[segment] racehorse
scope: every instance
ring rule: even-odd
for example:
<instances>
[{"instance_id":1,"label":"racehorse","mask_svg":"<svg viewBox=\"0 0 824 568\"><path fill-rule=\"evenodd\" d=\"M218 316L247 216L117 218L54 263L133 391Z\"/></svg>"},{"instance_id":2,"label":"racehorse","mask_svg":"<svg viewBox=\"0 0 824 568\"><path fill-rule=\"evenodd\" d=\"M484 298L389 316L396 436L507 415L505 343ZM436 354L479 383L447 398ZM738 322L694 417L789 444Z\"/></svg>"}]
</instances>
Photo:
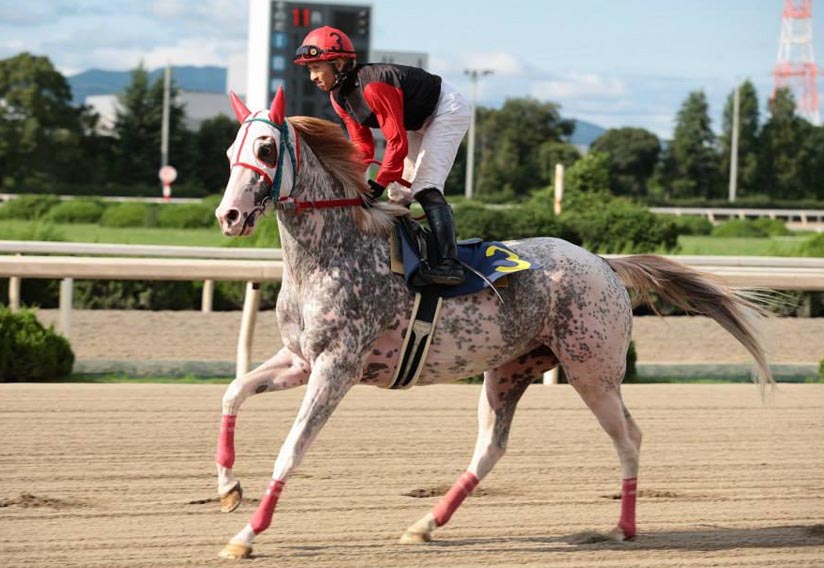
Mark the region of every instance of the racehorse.
<instances>
[{"instance_id":1,"label":"racehorse","mask_svg":"<svg viewBox=\"0 0 824 568\"><path fill-rule=\"evenodd\" d=\"M232 171L216 214L225 236L251 235L257 221L268 209L276 209L285 269L277 305L277 319L283 338L283 348L264 364L231 383L224 394L216 457L222 511L233 511L242 500L241 483L233 476L235 423L241 404L251 395L307 385L294 423L275 461L271 481L252 518L219 553L221 557L237 559L250 556L254 538L269 527L282 488L331 414L352 386L359 383L387 388L396 369L415 298L402 276L390 272L389 234L397 219L410 213L404 205L371 199L361 163L338 125L311 117L284 117L284 91L278 90L270 109L252 112L232 93L232 106L241 126L227 153ZM655 294L688 312L712 317L751 352L761 385L773 382L764 352L751 327L761 308L747 296L681 264L652 254L605 259L559 238L533 238L509 243L513 252L541 267L508 275L508 286L445 300L417 384L426 385L449 382L484 372L484 381L479 401L477 442L469 466L439 503L402 533L402 544L431 541L433 530L444 525L466 497L504 455L516 406L529 384L560 363L567 378L610 437L619 457L622 479L619 523L604 536L618 542L636 537L635 507L641 431L622 401L621 388L632 325L631 288L642 302Z\"/></svg>"}]
</instances>

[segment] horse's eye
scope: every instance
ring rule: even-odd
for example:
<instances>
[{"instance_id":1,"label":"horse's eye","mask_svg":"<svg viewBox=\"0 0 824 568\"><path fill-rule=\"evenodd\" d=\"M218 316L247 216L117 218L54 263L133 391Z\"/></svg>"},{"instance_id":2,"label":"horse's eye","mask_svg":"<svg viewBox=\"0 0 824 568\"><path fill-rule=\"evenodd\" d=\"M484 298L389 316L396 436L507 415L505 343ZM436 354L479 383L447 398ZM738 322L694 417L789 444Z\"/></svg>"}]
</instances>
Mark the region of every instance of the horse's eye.
<instances>
[{"instance_id":1,"label":"horse's eye","mask_svg":"<svg viewBox=\"0 0 824 568\"><path fill-rule=\"evenodd\" d=\"M274 166L275 164L277 155L275 147L273 144L262 144L258 149L257 155L259 159L269 165Z\"/></svg>"}]
</instances>

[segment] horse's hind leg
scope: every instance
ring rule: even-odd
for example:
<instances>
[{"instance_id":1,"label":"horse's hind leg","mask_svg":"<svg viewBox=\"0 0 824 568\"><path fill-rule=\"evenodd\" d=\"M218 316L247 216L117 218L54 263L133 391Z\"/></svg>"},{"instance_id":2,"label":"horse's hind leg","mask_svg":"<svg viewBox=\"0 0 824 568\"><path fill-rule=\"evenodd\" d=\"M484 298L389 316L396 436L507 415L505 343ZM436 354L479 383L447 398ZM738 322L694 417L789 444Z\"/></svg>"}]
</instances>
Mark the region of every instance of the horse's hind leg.
<instances>
[{"instance_id":1,"label":"horse's hind leg","mask_svg":"<svg viewBox=\"0 0 824 568\"><path fill-rule=\"evenodd\" d=\"M480 397L478 411L479 426L475 449L469 467L431 511L407 528L400 541L403 545L430 541L434 529L444 525L463 501L489 472L505 453L512 420L517 403L531 382L558 363L549 348L540 347L525 355L485 373L484 384Z\"/></svg>"},{"instance_id":2,"label":"horse's hind leg","mask_svg":"<svg viewBox=\"0 0 824 568\"><path fill-rule=\"evenodd\" d=\"M594 413L602 427L612 440L620 461L622 470L621 514L617 526L607 535L610 539L620 541L633 538L636 533L635 509L641 438L640 430L623 403L620 393L620 386L616 386L600 392L593 390L579 391L584 401Z\"/></svg>"},{"instance_id":3,"label":"horse's hind leg","mask_svg":"<svg viewBox=\"0 0 824 568\"><path fill-rule=\"evenodd\" d=\"M309 377L309 366L307 362L299 358L286 348L282 348L275 356L242 377L232 381L225 391L222 404L223 410L215 458L218 474L218 491L221 503L221 512L231 512L238 507L242 498L242 491L239 481L233 476L232 469L235 460L234 441L234 431L238 411L243 402L251 396L260 393L287 389L304 384Z\"/></svg>"}]
</instances>

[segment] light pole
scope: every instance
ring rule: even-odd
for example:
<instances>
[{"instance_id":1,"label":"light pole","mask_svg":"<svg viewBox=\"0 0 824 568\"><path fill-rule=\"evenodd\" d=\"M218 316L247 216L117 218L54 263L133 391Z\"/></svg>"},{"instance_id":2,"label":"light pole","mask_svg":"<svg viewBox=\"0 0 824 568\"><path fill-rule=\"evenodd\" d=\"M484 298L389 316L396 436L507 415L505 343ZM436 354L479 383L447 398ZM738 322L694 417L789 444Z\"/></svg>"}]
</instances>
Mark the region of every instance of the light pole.
<instances>
[{"instance_id":1,"label":"light pole","mask_svg":"<svg viewBox=\"0 0 824 568\"><path fill-rule=\"evenodd\" d=\"M474 179L473 181L474 168L476 108L477 84L479 78L485 76L492 74L492 70L465 69L464 72L469 78L471 83L471 112L467 150L467 161L465 181L465 197L470 200L473 195Z\"/></svg>"},{"instance_id":2,"label":"light pole","mask_svg":"<svg viewBox=\"0 0 824 568\"><path fill-rule=\"evenodd\" d=\"M730 170L728 199L730 203L734 203L736 199L737 185L738 159L739 130L740 98L740 86L736 85L734 92L733 109L733 113L731 129L731 149Z\"/></svg>"}]
</instances>

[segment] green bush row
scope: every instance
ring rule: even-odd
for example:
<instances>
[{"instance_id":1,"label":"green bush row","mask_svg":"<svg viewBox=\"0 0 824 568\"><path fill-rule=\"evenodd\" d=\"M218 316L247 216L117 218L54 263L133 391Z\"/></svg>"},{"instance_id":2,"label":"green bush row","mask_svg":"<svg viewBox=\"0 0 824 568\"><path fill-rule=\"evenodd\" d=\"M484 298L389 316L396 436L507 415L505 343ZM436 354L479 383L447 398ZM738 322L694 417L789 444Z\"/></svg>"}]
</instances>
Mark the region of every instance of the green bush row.
<instances>
[{"instance_id":1,"label":"green bush row","mask_svg":"<svg viewBox=\"0 0 824 568\"><path fill-rule=\"evenodd\" d=\"M735 219L724 222L712 228L711 235L717 237L754 238L766 238L774 236L788 236L794 234L790 230L786 228L785 223L780 220L763 217L755 219Z\"/></svg>"},{"instance_id":2,"label":"green bush row","mask_svg":"<svg viewBox=\"0 0 824 568\"><path fill-rule=\"evenodd\" d=\"M54 332L51 327L45 328L37 319L33 311L25 310L15 313L0 305L0 382L14 382L52 380L65 377L71 374L74 361L74 354L67 340Z\"/></svg>"},{"instance_id":3,"label":"green bush row","mask_svg":"<svg viewBox=\"0 0 824 568\"><path fill-rule=\"evenodd\" d=\"M219 199L218 195L205 199L201 203L183 204L158 204L135 202L111 203L100 199L82 198L62 201L56 195L24 195L0 204L0 219L44 220L59 223L99 223L103 226L118 228L149 227L174 228L184 229L217 227L214 212Z\"/></svg>"}]
</instances>

